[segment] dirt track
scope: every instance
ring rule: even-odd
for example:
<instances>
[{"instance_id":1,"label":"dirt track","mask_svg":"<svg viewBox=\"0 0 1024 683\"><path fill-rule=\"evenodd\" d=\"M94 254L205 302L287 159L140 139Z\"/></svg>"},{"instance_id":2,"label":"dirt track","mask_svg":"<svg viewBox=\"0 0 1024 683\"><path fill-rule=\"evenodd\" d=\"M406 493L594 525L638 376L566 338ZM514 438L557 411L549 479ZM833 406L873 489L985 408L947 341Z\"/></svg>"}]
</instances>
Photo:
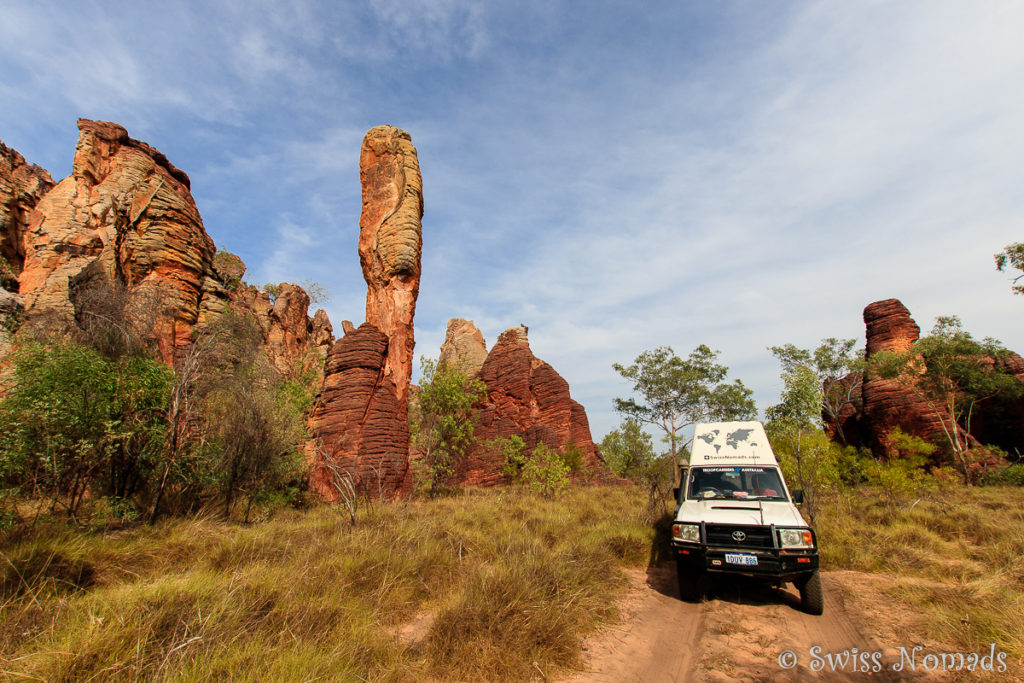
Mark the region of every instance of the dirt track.
<instances>
[{"instance_id":1,"label":"dirt track","mask_svg":"<svg viewBox=\"0 0 1024 683\"><path fill-rule=\"evenodd\" d=\"M857 593L874 591L873 578L854 572L823 573L825 615L810 616L799 610L799 596L791 586L781 592L753 583L728 579L717 583L713 598L697 605L679 600L674 563L630 572L631 591L620 605L621 621L588 640L586 671L570 676L566 680L603 682L720 681L827 681L950 680L946 675L894 672L890 666L899 659L890 643L902 641L898 616L872 612L848 604ZM855 647L858 653L879 653L882 670L868 674L874 663L869 659L851 660L833 669L823 657L825 653L853 653ZM784 669L779 658L785 650L794 653L797 661L793 668ZM811 655L814 646L820 647L818 658ZM821 670L811 668L817 661Z\"/></svg>"}]
</instances>

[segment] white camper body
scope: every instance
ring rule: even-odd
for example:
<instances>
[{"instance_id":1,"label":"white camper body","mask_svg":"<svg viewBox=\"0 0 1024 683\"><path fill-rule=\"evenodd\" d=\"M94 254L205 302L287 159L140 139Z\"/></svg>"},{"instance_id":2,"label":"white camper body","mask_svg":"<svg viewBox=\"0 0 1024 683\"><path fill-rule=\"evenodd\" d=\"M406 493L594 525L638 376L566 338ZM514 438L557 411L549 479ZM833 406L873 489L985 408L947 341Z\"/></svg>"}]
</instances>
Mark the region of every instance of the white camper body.
<instances>
[{"instance_id":1,"label":"white camper body","mask_svg":"<svg viewBox=\"0 0 1024 683\"><path fill-rule=\"evenodd\" d=\"M696 597L702 592L699 587L708 573L730 573L763 578L777 584L791 581L800 588L805 610L820 615L822 606L816 537L794 503L802 502L802 492L790 495L761 422L744 421L701 424L696 426L688 466L684 469L677 495L677 506L673 529L673 544L678 568L681 594Z\"/></svg>"}]
</instances>

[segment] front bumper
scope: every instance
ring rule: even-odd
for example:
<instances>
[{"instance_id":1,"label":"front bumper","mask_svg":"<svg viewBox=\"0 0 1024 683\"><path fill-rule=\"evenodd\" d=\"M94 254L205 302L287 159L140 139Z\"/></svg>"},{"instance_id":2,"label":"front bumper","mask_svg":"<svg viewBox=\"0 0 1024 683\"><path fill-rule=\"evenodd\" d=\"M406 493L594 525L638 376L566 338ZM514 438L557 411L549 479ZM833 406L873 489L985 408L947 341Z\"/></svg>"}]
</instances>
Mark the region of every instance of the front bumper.
<instances>
[{"instance_id":1,"label":"front bumper","mask_svg":"<svg viewBox=\"0 0 1024 683\"><path fill-rule=\"evenodd\" d=\"M819 559L816 550L792 549L752 549L728 547L707 547L673 542L673 549L677 562L682 566L695 570L768 578L781 581L789 581L818 569ZM754 555L757 559L757 565L735 564L729 563L726 558L726 554Z\"/></svg>"}]
</instances>

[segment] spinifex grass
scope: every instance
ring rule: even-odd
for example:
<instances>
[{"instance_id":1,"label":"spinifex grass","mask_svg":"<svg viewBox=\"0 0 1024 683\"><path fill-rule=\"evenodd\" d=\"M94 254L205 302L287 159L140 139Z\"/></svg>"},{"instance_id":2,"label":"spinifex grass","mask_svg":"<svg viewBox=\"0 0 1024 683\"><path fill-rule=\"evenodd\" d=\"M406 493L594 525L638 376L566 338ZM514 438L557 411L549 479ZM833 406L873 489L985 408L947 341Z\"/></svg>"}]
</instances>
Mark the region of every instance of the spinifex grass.
<instances>
[{"instance_id":1,"label":"spinifex grass","mask_svg":"<svg viewBox=\"0 0 1024 683\"><path fill-rule=\"evenodd\" d=\"M3 590L0 611L0 671L11 677L50 680L231 680L518 679L578 663L581 638L614 615L614 595L623 582L621 567L646 563L654 534L642 519L644 500L634 488L587 487L551 500L512 489L467 492L448 499L376 505L361 512L354 528L330 508L288 513L251 527L205 518L175 520L105 536L54 530L3 550L0 572ZM430 625L415 638L403 637L401 626L416 619Z\"/></svg>"},{"instance_id":2,"label":"spinifex grass","mask_svg":"<svg viewBox=\"0 0 1024 683\"><path fill-rule=\"evenodd\" d=\"M891 577L884 591L893 609L905 609L923 635L934 640L971 651L985 650L992 642L1015 658L1024 656L1024 532L1024 489L1012 486L987 487L955 488L929 494L928 498L906 500L899 505L886 505L883 495L867 487L849 491L828 502L819 517L818 535L822 540L822 558L825 569L852 569L885 574Z\"/></svg>"}]
</instances>

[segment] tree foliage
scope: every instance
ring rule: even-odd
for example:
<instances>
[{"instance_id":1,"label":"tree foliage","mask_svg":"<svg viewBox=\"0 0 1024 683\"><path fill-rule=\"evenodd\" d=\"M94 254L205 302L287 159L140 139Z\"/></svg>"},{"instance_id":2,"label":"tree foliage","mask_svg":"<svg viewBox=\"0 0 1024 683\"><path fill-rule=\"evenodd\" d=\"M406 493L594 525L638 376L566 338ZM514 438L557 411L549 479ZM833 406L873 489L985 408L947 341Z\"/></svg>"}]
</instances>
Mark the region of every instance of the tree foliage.
<instances>
[{"instance_id":1,"label":"tree foliage","mask_svg":"<svg viewBox=\"0 0 1024 683\"><path fill-rule=\"evenodd\" d=\"M686 445L681 439L682 429L700 422L753 419L756 414L756 407L752 397L753 392L739 380L729 383L725 381L729 369L717 362L718 352L700 344L685 360L678 357L671 347L663 346L641 353L629 367L614 363L613 368L625 378L633 382L633 391L639 398L614 399L615 410L640 423L653 425L665 432L673 464L677 463L680 447Z\"/></svg>"},{"instance_id":2,"label":"tree foliage","mask_svg":"<svg viewBox=\"0 0 1024 683\"><path fill-rule=\"evenodd\" d=\"M819 498L839 480L832 445L826 434L819 428L822 410L822 385L818 375L810 365L810 353L799 354L787 353L779 354L783 369L781 375L784 386L779 403L767 408L768 433L787 480L803 491L809 516L813 522Z\"/></svg>"},{"instance_id":3,"label":"tree foliage","mask_svg":"<svg viewBox=\"0 0 1024 683\"><path fill-rule=\"evenodd\" d=\"M607 464L617 476L629 479L648 491L648 514L652 521L659 515L658 507L665 498L671 485L673 473L672 459L670 453L660 454L655 452L652 437L644 431L640 423L636 420L627 418L621 423L620 428L607 434L601 442L601 452Z\"/></svg>"},{"instance_id":4,"label":"tree foliage","mask_svg":"<svg viewBox=\"0 0 1024 683\"><path fill-rule=\"evenodd\" d=\"M95 349L67 339L53 342L22 341L7 359L14 365L14 383L0 405L0 474L6 486L20 489L24 495L46 497L74 518L87 492L117 499L128 499L145 488L158 463L165 436L164 408L172 375L170 370L155 360L137 356L110 360Z\"/></svg>"},{"instance_id":5,"label":"tree foliage","mask_svg":"<svg viewBox=\"0 0 1024 683\"><path fill-rule=\"evenodd\" d=\"M972 458L970 452L972 447L971 424L977 405L998 396L1019 396L1023 385L998 362L1009 353L994 339L976 340L964 330L957 316L939 317L930 334L920 339L906 353L880 352L871 358L871 370L880 376L897 382L921 398L941 425L951 456L965 483L970 483Z\"/></svg>"},{"instance_id":6,"label":"tree foliage","mask_svg":"<svg viewBox=\"0 0 1024 683\"><path fill-rule=\"evenodd\" d=\"M863 350L855 350L856 339L839 339L834 337L825 339L812 351L789 345L768 347L781 363L784 373L794 373L801 367L815 374L819 386L820 402L817 412L827 418L836 428L836 436L843 445L848 443L838 416L844 407L853 403L854 399L860 392L863 381L864 359Z\"/></svg>"},{"instance_id":7,"label":"tree foliage","mask_svg":"<svg viewBox=\"0 0 1024 683\"><path fill-rule=\"evenodd\" d=\"M1024 276L1024 243L1014 243L1005 247L1003 251L994 255L995 265L1000 272L1012 267L1022 273L1014 277L1012 281L1012 290L1017 294L1024 294L1024 284L1020 283Z\"/></svg>"},{"instance_id":8,"label":"tree foliage","mask_svg":"<svg viewBox=\"0 0 1024 683\"><path fill-rule=\"evenodd\" d=\"M427 357L421 357L421 379L417 401L410 408L410 427L412 442L420 451L428 474L431 496L435 495L450 482L474 443L475 420L477 412L475 405L486 397L485 384L480 379L471 379L455 365L439 362Z\"/></svg>"}]
</instances>

